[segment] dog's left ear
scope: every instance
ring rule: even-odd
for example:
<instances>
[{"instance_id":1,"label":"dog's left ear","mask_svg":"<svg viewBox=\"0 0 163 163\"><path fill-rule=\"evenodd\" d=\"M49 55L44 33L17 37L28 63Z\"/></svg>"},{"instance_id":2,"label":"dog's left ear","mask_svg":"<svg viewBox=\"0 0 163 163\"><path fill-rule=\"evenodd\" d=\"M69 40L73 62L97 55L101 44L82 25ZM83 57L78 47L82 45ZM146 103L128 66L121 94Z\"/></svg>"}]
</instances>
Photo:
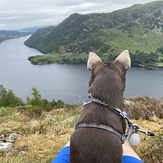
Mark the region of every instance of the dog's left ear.
<instances>
[{"instance_id":1,"label":"dog's left ear","mask_svg":"<svg viewBox=\"0 0 163 163\"><path fill-rule=\"evenodd\" d=\"M91 71L93 67L93 65L97 63L98 62L103 62L101 60L95 53L91 52L90 51L88 60L87 65L87 69L89 69Z\"/></svg>"},{"instance_id":2,"label":"dog's left ear","mask_svg":"<svg viewBox=\"0 0 163 163\"><path fill-rule=\"evenodd\" d=\"M128 50L124 50L116 59L115 62L118 62L124 66L127 71L131 66L131 62L130 55Z\"/></svg>"}]
</instances>

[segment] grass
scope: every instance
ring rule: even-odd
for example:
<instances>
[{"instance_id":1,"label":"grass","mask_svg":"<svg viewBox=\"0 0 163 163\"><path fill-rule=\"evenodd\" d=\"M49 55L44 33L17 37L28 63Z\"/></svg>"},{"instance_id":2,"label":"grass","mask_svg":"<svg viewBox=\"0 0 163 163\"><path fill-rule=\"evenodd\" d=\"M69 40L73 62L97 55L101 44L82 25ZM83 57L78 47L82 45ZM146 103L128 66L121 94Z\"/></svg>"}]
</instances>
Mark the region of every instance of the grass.
<instances>
[{"instance_id":1,"label":"grass","mask_svg":"<svg viewBox=\"0 0 163 163\"><path fill-rule=\"evenodd\" d=\"M160 62L156 64L158 67L163 67L163 63Z\"/></svg>"},{"instance_id":2,"label":"grass","mask_svg":"<svg viewBox=\"0 0 163 163\"><path fill-rule=\"evenodd\" d=\"M66 144L74 130L75 125L79 116L81 106L75 106L67 105L63 108L50 110L50 112L46 112L40 116L31 117L27 114L21 113L16 108L10 109L6 107L6 112L8 109L11 110L7 113L2 115L1 110L5 110L5 108L0 108L0 135L4 134L7 138L11 133L16 133L22 136L21 138L15 141L13 145L13 150L9 151L0 151L0 162L7 163L27 163L31 162L38 163L50 163L55 157L61 148ZM142 140L139 146L133 148L138 153L142 160L149 163L162 161L163 157L162 146L163 142L163 118L159 118L156 113L152 113L146 120L145 116L134 117L130 112L130 116L132 116L132 122L140 125L142 129L148 130L152 132L155 132L156 136L154 137L149 137L141 133L141 138ZM131 108L132 111L137 106L139 102L139 107L148 108L148 105L152 105L159 106L163 109L162 100L144 97L125 99L128 101L125 104L126 109Z\"/></svg>"},{"instance_id":3,"label":"grass","mask_svg":"<svg viewBox=\"0 0 163 163\"><path fill-rule=\"evenodd\" d=\"M44 64L59 63L75 63L86 62L87 58L87 55L83 53L84 54L78 55L68 53L64 54L65 53L61 54L49 53L44 55L39 55L31 57L29 57L29 61L30 60L32 64L41 64L39 65Z\"/></svg>"},{"instance_id":4,"label":"grass","mask_svg":"<svg viewBox=\"0 0 163 163\"><path fill-rule=\"evenodd\" d=\"M118 30L114 29L108 29L104 30L106 37L108 34L108 38L111 40L108 42L108 39L105 40L103 39L106 43L107 41L111 46L111 47L115 49L115 51L117 54L125 49L127 49L134 54L138 49L140 52L144 52L148 53L152 52L156 52L158 47L160 47L163 37L163 35L159 33L149 32L145 31L144 29L138 28L135 27L130 33L126 32L122 32ZM104 35L103 37L105 38Z\"/></svg>"}]
</instances>

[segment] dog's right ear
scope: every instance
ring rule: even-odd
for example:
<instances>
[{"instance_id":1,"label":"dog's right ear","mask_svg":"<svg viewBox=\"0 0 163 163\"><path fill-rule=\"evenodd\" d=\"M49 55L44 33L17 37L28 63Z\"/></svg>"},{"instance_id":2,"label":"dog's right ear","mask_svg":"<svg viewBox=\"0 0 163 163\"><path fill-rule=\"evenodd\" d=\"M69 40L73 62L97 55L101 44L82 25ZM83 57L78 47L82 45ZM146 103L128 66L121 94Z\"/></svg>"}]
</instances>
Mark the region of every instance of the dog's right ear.
<instances>
[{"instance_id":1,"label":"dog's right ear","mask_svg":"<svg viewBox=\"0 0 163 163\"><path fill-rule=\"evenodd\" d=\"M98 62L103 62L101 60L95 53L91 52L90 51L88 60L87 65L87 69L89 69L91 71L93 67L93 65L97 63Z\"/></svg>"},{"instance_id":2,"label":"dog's right ear","mask_svg":"<svg viewBox=\"0 0 163 163\"><path fill-rule=\"evenodd\" d=\"M127 71L131 66L131 62L130 55L128 50L124 50L116 59L115 61L121 63L125 68Z\"/></svg>"}]
</instances>

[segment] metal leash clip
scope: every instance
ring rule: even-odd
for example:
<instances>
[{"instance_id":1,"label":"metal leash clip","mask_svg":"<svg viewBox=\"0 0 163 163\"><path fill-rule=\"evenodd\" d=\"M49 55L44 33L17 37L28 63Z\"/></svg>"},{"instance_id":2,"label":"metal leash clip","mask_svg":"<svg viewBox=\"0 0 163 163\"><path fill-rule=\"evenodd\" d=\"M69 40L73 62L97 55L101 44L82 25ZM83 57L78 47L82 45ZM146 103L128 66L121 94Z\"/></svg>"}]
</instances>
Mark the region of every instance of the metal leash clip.
<instances>
[{"instance_id":1,"label":"metal leash clip","mask_svg":"<svg viewBox=\"0 0 163 163\"><path fill-rule=\"evenodd\" d=\"M136 132L141 132L149 136L154 136L156 135L152 132L147 131L140 129L140 128L137 124L133 124L133 132L138 133Z\"/></svg>"}]
</instances>

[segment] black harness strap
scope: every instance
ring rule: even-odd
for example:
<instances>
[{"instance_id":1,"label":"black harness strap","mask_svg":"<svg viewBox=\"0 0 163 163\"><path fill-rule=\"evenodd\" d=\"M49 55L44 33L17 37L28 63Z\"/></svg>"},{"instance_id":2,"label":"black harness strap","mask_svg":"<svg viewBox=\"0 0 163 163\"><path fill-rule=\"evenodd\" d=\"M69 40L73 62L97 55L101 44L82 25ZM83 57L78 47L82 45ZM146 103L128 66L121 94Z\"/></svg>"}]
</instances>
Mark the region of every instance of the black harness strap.
<instances>
[{"instance_id":1,"label":"black harness strap","mask_svg":"<svg viewBox=\"0 0 163 163\"><path fill-rule=\"evenodd\" d=\"M102 124L98 125L94 123L88 123L90 124L83 123L79 123L81 124L77 124L75 129L86 128L94 128L103 129L108 131L111 132L119 137L122 142L124 141L124 136L111 127L110 127L106 125L100 125Z\"/></svg>"},{"instance_id":2,"label":"black harness strap","mask_svg":"<svg viewBox=\"0 0 163 163\"><path fill-rule=\"evenodd\" d=\"M95 102L100 104L108 108L113 111L117 114L121 116L126 119L127 118L128 120L127 113L123 111L123 112L118 108L113 107L108 105L105 101L97 99L98 98L91 98L86 102L85 102L83 106L84 106L91 102Z\"/></svg>"}]
</instances>

